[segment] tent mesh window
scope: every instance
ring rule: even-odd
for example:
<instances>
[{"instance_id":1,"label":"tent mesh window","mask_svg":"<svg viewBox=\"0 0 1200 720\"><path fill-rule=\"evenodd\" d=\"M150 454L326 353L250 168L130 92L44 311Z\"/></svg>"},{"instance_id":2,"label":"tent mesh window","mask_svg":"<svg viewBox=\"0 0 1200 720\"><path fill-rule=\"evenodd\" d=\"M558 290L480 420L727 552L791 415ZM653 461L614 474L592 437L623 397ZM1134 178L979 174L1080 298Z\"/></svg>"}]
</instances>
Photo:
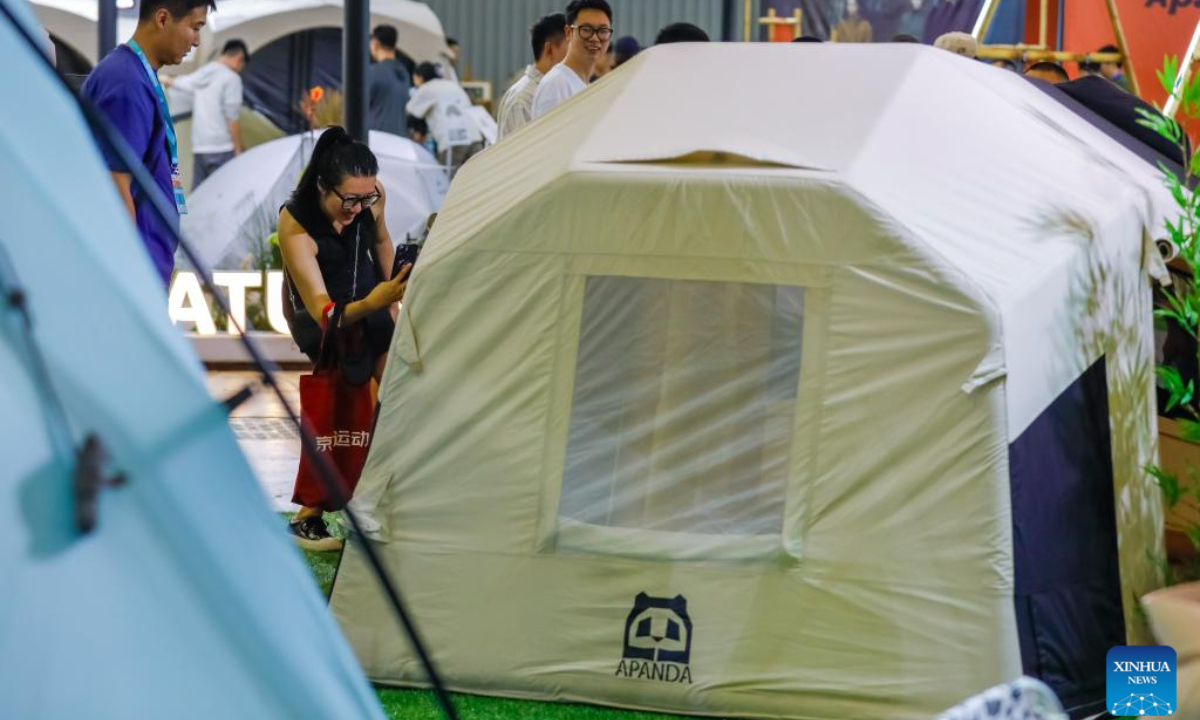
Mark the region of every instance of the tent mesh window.
<instances>
[{"instance_id":1,"label":"tent mesh window","mask_svg":"<svg viewBox=\"0 0 1200 720\"><path fill-rule=\"evenodd\" d=\"M568 444L559 517L592 525L671 532L747 536L781 534L801 360L804 289L795 286L597 276L586 280Z\"/></svg>"}]
</instances>

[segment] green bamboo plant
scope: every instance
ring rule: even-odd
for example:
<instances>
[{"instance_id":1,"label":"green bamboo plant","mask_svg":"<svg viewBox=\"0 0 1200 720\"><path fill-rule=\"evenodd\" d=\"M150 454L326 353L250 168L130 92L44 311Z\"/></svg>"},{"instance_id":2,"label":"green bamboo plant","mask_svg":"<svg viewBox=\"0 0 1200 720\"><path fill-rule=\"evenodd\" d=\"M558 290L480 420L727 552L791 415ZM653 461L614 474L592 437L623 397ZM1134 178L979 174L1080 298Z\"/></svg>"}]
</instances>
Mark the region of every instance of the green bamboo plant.
<instances>
[{"instance_id":1,"label":"green bamboo plant","mask_svg":"<svg viewBox=\"0 0 1200 720\"><path fill-rule=\"evenodd\" d=\"M1182 176L1162 165L1165 183L1178 207L1178 217L1165 223L1168 236L1177 249L1178 259L1186 268L1186 273L1173 272L1171 285L1163 289L1155 312L1161 329L1177 328L1188 336L1192 344L1200 342L1200 290L1197 286L1197 270L1200 266L1200 193L1192 192L1200 165L1200 149L1193 149L1186 132L1178 121L1160 112L1141 110L1140 124L1155 131L1179 148L1184 167ZM1166 405L1159 411L1176 416L1184 441L1200 444L1200 400L1194 378L1185 378L1177 368L1164 362L1157 367L1158 383L1167 395ZM1162 491L1167 507L1172 511L1185 508L1200 509L1200 469L1189 463L1182 473L1169 471L1159 466L1147 468ZM1168 57L1158 75L1158 79L1168 94L1176 97L1179 111L1189 119L1200 120L1200 74L1184 81L1180 77L1179 58ZM1164 559L1159 560L1167 585L1200 579L1200 560L1173 566ZM1184 530L1196 552L1200 556L1200 522L1192 522Z\"/></svg>"}]
</instances>

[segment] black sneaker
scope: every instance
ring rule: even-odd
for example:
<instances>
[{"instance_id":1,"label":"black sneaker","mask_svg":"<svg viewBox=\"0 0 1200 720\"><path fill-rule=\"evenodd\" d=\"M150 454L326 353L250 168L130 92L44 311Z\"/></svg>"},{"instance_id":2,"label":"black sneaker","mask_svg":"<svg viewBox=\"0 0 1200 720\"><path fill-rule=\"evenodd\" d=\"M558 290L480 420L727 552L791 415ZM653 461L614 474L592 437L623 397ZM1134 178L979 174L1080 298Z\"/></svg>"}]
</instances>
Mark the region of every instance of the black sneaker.
<instances>
[{"instance_id":1,"label":"black sneaker","mask_svg":"<svg viewBox=\"0 0 1200 720\"><path fill-rule=\"evenodd\" d=\"M343 544L341 540L330 535L323 519L319 515L289 522L289 531L299 546L305 550L319 552L338 551L342 549Z\"/></svg>"}]
</instances>

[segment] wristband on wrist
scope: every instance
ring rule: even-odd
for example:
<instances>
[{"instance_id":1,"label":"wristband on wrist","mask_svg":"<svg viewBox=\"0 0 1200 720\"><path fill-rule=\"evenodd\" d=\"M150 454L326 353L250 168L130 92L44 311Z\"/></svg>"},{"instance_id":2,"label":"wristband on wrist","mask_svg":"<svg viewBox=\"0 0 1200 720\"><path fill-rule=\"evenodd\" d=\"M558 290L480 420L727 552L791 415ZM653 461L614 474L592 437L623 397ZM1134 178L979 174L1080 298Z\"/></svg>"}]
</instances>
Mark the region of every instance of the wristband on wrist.
<instances>
[{"instance_id":1,"label":"wristband on wrist","mask_svg":"<svg viewBox=\"0 0 1200 720\"><path fill-rule=\"evenodd\" d=\"M320 321L321 329L323 330L327 328L331 316L336 306L336 302L328 302L321 311Z\"/></svg>"}]
</instances>

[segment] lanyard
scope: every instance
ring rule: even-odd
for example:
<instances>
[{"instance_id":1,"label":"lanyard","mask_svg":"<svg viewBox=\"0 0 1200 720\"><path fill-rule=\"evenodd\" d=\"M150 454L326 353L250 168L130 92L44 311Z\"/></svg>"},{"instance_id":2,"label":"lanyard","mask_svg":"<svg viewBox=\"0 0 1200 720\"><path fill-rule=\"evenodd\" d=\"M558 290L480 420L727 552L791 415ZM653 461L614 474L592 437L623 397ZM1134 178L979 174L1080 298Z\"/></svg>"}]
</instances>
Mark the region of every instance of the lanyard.
<instances>
[{"instance_id":1,"label":"lanyard","mask_svg":"<svg viewBox=\"0 0 1200 720\"><path fill-rule=\"evenodd\" d=\"M160 114L164 123L167 141L173 172L178 172L179 164L179 159L177 138L171 115L165 94L157 76L137 42L131 39L127 45L137 56L141 62L147 74L156 93Z\"/></svg>"}]
</instances>

